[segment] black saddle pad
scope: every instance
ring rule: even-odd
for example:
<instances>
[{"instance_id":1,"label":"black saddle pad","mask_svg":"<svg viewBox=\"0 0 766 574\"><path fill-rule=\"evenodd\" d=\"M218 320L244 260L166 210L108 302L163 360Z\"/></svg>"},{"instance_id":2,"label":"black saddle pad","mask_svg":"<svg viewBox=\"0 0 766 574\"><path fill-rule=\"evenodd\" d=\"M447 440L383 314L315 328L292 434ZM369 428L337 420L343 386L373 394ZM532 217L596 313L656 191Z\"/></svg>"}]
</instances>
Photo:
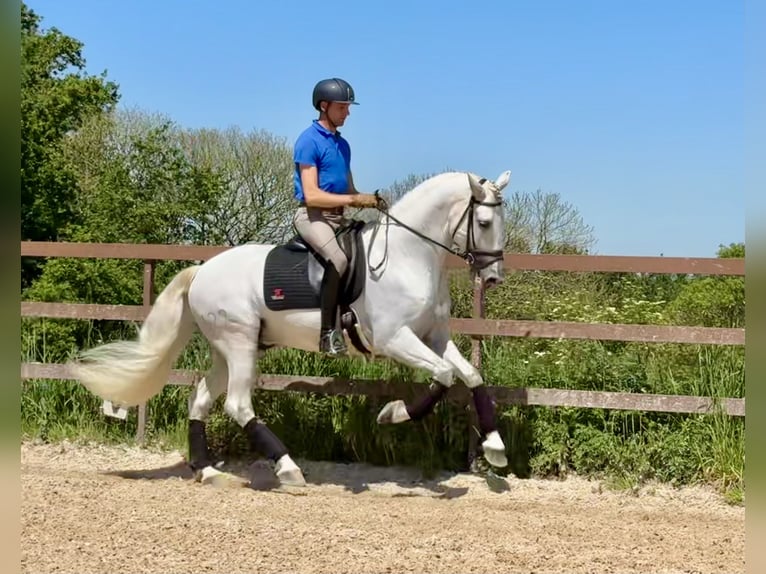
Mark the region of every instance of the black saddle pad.
<instances>
[{"instance_id":1,"label":"black saddle pad","mask_svg":"<svg viewBox=\"0 0 766 574\"><path fill-rule=\"evenodd\" d=\"M309 279L309 267L308 263L309 255L308 251L294 251L287 248L282 244L270 251L266 258L266 266L263 281L263 294L266 299L266 306L275 311L281 311L285 309L310 309L319 306L319 294Z\"/></svg>"},{"instance_id":2,"label":"black saddle pad","mask_svg":"<svg viewBox=\"0 0 766 574\"><path fill-rule=\"evenodd\" d=\"M264 295L266 304L269 309L276 310L318 308L320 304L318 289L313 286L309 274L309 258L314 256L307 251L297 251L280 244L268 253L265 264L264 279Z\"/></svg>"},{"instance_id":3,"label":"black saddle pad","mask_svg":"<svg viewBox=\"0 0 766 574\"><path fill-rule=\"evenodd\" d=\"M319 308L321 281L323 273L322 265L313 250L300 239L295 238L286 244L278 246L271 250L266 258L264 272L264 294L268 309L277 310ZM362 222L358 222L337 234L342 248L349 258L349 267L341 282L339 303L342 307L349 304L360 296L366 277L366 260L361 236Z\"/></svg>"}]
</instances>

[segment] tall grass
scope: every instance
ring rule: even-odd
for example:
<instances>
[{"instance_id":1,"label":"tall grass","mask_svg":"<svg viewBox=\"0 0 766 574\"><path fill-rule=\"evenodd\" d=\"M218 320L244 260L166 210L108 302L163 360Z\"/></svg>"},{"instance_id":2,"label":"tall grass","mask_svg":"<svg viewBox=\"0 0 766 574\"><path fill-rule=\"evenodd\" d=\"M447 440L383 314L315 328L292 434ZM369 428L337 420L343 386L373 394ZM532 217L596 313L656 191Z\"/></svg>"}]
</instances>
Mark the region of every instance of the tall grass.
<instances>
[{"instance_id":1,"label":"tall grass","mask_svg":"<svg viewBox=\"0 0 766 574\"><path fill-rule=\"evenodd\" d=\"M720 487L733 502L743 500L744 420L723 414L699 415L630 412L596 409L528 407L511 406L499 409L500 429L508 446L509 470L520 476L564 476L571 473L602 478L617 486L633 486L652 479L679 485L706 482ZM488 338L482 344L483 372L487 384L517 387L545 387L710 396L715 398L744 396L744 353L742 348L563 340L539 340ZM325 460L414 465L429 473L439 469L466 469L471 421L464 407L443 402L432 417L418 423L380 427L374 420L379 409L389 398L329 396L291 392L253 391L254 408L297 456ZM35 380L23 383L21 408L23 434L54 441L64 437L116 441L133 441L137 422L134 408L124 422L100 414L100 401L75 382ZM316 354L287 349L267 353L259 365L261 373L325 376L426 382L428 374L387 360L369 362L362 359L328 359ZM149 402L148 438L151 442L185 451L189 388L169 385ZM222 412L222 397L216 404L207 427L213 453L222 458L251 455L242 430ZM26 323L23 360L60 362L65 352L50 353L47 343L60 326L48 320ZM197 370L209 369L210 359L205 341L195 336L176 367ZM458 345L467 353L469 339L457 336ZM132 337L133 326L118 334Z\"/></svg>"}]
</instances>

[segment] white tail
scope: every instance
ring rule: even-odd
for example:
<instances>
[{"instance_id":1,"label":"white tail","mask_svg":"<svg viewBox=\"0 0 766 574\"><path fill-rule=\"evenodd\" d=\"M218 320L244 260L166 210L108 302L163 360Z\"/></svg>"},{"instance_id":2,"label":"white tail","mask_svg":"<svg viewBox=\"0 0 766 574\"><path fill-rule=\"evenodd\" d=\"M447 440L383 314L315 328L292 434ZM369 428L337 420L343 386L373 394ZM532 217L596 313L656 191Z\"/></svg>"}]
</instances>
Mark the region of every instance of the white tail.
<instances>
[{"instance_id":1,"label":"white tail","mask_svg":"<svg viewBox=\"0 0 766 574\"><path fill-rule=\"evenodd\" d=\"M69 364L74 376L95 395L114 404L128 407L142 404L161 391L177 358L194 331L195 324L186 301L186 295L199 266L193 266L180 271L160 294L140 330L137 341L115 341L83 352L77 362Z\"/></svg>"}]
</instances>

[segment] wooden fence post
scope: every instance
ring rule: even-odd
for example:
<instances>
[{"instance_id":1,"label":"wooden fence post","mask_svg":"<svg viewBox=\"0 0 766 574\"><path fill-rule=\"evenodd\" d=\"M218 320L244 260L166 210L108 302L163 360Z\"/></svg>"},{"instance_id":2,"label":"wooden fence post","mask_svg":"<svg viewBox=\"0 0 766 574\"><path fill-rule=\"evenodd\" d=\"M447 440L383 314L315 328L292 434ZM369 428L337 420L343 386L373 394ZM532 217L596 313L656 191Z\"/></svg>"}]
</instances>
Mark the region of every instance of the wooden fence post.
<instances>
[{"instance_id":1,"label":"wooden fence post","mask_svg":"<svg viewBox=\"0 0 766 574\"><path fill-rule=\"evenodd\" d=\"M477 451L479 434L477 433L478 423L476 411L469 399L469 403L466 406L469 421L468 428L468 458L469 468L472 469L476 456ZM473 296L472 319L483 319L485 314L485 304L483 283L478 273L473 276ZM481 351L481 336L473 334L472 338L471 361L472 365L480 371L482 364Z\"/></svg>"},{"instance_id":2,"label":"wooden fence post","mask_svg":"<svg viewBox=\"0 0 766 574\"><path fill-rule=\"evenodd\" d=\"M143 304L144 310L148 313L154 301L154 275L156 262L153 260L144 260L143 287ZM139 444L143 444L145 439L147 414L147 406L145 402L138 406L138 419L136 439Z\"/></svg>"}]
</instances>

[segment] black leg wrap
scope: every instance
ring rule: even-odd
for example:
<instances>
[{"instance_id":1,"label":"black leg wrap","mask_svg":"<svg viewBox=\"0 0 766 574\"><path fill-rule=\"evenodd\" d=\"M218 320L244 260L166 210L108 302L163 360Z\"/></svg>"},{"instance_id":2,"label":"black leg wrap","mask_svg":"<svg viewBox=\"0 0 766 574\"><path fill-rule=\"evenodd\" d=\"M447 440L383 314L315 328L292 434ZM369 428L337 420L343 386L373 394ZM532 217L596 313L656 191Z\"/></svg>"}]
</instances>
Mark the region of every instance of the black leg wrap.
<instances>
[{"instance_id":1,"label":"black leg wrap","mask_svg":"<svg viewBox=\"0 0 766 574\"><path fill-rule=\"evenodd\" d=\"M479 424L482 435L485 435L497 429L495 418L495 407L485 385L481 385L472 389L473 398L476 411L478 416Z\"/></svg>"},{"instance_id":2,"label":"black leg wrap","mask_svg":"<svg viewBox=\"0 0 766 574\"><path fill-rule=\"evenodd\" d=\"M250 441L251 446L256 450L275 462L288 452L285 446L281 441L266 425L254 418L246 424L244 428Z\"/></svg>"},{"instance_id":3,"label":"black leg wrap","mask_svg":"<svg viewBox=\"0 0 766 574\"><path fill-rule=\"evenodd\" d=\"M189 464L193 471L198 471L212 464L207 442L204 422L199 420L190 420L188 427L189 459Z\"/></svg>"},{"instance_id":4,"label":"black leg wrap","mask_svg":"<svg viewBox=\"0 0 766 574\"><path fill-rule=\"evenodd\" d=\"M421 419L432 412L436 404L443 398L447 391L448 387L435 382L429 385L428 393L416 400L411 404L406 405L407 412L412 420L416 421Z\"/></svg>"}]
</instances>

